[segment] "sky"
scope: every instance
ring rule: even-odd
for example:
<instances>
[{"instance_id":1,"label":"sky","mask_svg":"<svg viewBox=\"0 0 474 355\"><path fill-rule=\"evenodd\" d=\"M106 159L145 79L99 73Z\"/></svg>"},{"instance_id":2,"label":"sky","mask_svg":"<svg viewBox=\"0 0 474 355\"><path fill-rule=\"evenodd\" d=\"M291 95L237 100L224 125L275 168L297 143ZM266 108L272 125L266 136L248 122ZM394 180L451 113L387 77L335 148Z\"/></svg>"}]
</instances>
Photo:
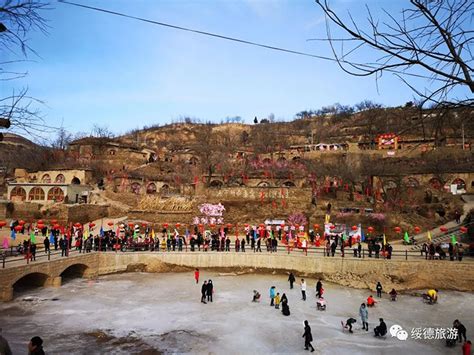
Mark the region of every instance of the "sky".
<instances>
[{"instance_id":1,"label":"sky","mask_svg":"<svg viewBox=\"0 0 474 355\"><path fill-rule=\"evenodd\" d=\"M413 93L397 78L390 74L384 75L377 85L374 78L358 78L345 73L333 62L264 49L185 32L63 4L51 0L51 9L43 12L49 26L48 34L33 32L29 34L29 44L40 56L28 55L31 62L19 63L16 69L28 71L28 76L19 80L0 83L3 97L14 88L28 87L30 95L43 101L39 108L49 126L62 126L71 132L89 132L94 124L107 127L116 134L155 124L166 124L186 116L208 121L219 122L229 116L241 116L246 123L252 123L254 116L265 118L272 112L277 120L291 120L298 111L318 108L338 102L352 105L365 99L391 106L397 106L413 99ZM306 40L325 36L326 28L322 10L311 0L101 0L76 0L81 4L99 7L140 17L304 52L331 57L330 48L324 43ZM365 19L364 2L377 15L382 7L394 14L407 2L387 0L333 0L334 9L344 13L351 12L355 19ZM13 59L13 55L6 54L6 60Z\"/></svg>"}]
</instances>

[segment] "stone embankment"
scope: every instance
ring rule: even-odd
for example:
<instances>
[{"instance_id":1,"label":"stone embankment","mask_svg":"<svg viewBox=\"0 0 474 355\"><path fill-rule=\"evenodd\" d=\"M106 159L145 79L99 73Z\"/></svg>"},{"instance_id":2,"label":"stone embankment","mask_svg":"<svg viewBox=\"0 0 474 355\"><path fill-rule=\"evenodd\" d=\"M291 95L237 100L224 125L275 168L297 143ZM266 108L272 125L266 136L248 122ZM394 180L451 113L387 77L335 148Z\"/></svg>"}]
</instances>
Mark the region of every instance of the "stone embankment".
<instances>
[{"instance_id":1,"label":"stone embankment","mask_svg":"<svg viewBox=\"0 0 474 355\"><path fill-rule=\"evenodd\" d=\"M100 254L99 274L139 270L149 272L177 272L191 270L196 267L231 274L256 273L287 273L292 271L298 276L319 278L345 286L356 288L366 288L374 290L377 280L381 282L387 292L393 287L398 291L434 288L474 292L474 262L452 262L444 260L415 260L411 261L397 260L316 257L280 254L230 253L167 253L159 254L143 253L109 254Z\"/></svg>"}]
</instances>

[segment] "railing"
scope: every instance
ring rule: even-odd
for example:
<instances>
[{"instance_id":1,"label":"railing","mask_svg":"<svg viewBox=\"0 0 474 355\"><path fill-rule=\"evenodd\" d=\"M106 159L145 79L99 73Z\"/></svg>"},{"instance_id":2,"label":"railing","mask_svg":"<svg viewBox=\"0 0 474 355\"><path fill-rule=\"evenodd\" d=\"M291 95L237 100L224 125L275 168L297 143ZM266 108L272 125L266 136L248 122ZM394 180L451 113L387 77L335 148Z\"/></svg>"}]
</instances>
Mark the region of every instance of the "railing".
<instances>
[{"instance_id":1,"label":"railing","mask_svg":"<svg viewBox=\"0 0 474 355\"><path fill-rule=\"evenodd\" d=\"M474 221L469 223L462 223L448 229L447 231L440 234L432 237L432 242L437 243L443 242L443 241L448 239L453 235L457 237L464 234L460 230L461 227L468 227L472 225L474 225ZM417 241L417 245L411 247L415 250L420 250L421 247L423 243L426 238L423 237L423 241Z\"/></svg>"},{"instance_id":2,"label":"railing","mask_svg":"<svg viewBox=\"0 0 474 355\"><path fill-rule=\"evenodd\" d=\"M181 251L177 246L169 251L167 247L162 248L161 243L159 248L142 246L138 247L121 245L120 249L115 249L110 247L104 248L101 245L101 251L94 247L89 253L85 249L77 250L75 248L67 249L64 254L62 250L56 250L45 252L43 248L38 248L34 258L34 260L30 252L28 258L26 253L14 256L16 248L12 247L6 250L0 248L0 253L2 269L13 263L18 263L24 260L24 264L34 263L37 261L52 260L58 260L62 257L76 256L84 254L95 253L118 253L127 254L139 252L152 253L200 253L204 254L209 253L236 253L235 244L230 246L228 251L219 249L215 250L201 246L200 249L196 246L193 252L188 244L183 246ZM427 259L426 256L415 250L393 250L390 256L384 252L377 253L362 247L360 254L357 249L345 248L343 256L339 247L333 255L331 251L327 252L326 248L320 247L311 247L307 249L297 248L290 248L285 245L280 244L275 250L267 250L266 246L262 247L257 251L246 245L245 249L245 253L269 254L286 255L297 255L311 257L311 256L329 258L344 258L373 260L382 259L389 260L393 259L400 260L422 260ZM472 256L468 251L462 256L468 260L472 260ZM238 253L243 253L240 247ZM450 260L448 256L445 260Z\"/></svg>"}]
</instances>

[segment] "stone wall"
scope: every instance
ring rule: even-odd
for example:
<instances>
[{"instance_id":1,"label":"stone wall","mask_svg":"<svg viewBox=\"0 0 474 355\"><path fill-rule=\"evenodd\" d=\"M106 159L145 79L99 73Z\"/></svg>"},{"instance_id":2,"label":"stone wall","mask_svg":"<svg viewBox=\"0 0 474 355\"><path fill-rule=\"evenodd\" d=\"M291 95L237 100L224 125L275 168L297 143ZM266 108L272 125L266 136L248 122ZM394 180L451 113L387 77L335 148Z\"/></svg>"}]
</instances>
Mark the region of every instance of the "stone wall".
<instances>
[{"instance_id":1,"label":"stone wall","mask_svg":"<svg viewBox=\"0 0 474 355\"><path fill-rule=\"evenodd\" d=\"M0 218L23 219L26 221L38 219L43 217L41 211L42 204L32 202L26 203L16 203L11 202L4 204L6 208L2 209L0 206ZM3 211L4 215L1 215Z\"/></svg>"},{"instance_id":2,"label":"stone wall","mask_svg":"<svg viewBox=\"0 0 474 355\"><path fill-rule=\"evenodd\" d=\"M238 275L244 273L261 272L268 273L272 272L285 273L292 271L299 277L320 278L324 280L355 288L367 288L374 290L377 280L381 282L386 292L394 287L397 291L412 290L424 290L434 288L474 292L474 279L473 262L469 260L465 262L433 261L422 260L404 261L376 259L332 258L298 255L274 254L198 252L178 253L148 253L144 252L126 253L107 252L77 255L59 259L0 269L0 301L12 300L14 283L24 276L35 273L46 277L44 286L60 286L63 271L70 267L78 264L86 267L83 277L96 277L100 275L129 271L166 272L176 272L187 271L191 272L196 267Z\"/></svg>"},{"instance_id":3,"label":"stone wall","mask_svg":"<svg viewBox=\"0 0 474 355\"><path fill-rule=\"evenodd\" d=\"M315 277L347 286L358 288L368 288L374 290L377 281L381 281L385 290L390 290L393 286L397 291L434 288L474 292L474 274L473 263L469 262L430 261L424 260L404 261L375 259L331 258L281 254L229 253L142 253L116 254L108 253L100 255L99 274L126 271L130 265L145 265L144 270L152 272L173 271L173 267L178 268L188 267L190 270L196 267L217 270L234 271L235 273L248 272L269 272L276 271L282 273L292 271L296 272L297 276Z\"/></svg>"},{"instance_id":4,"label":"stone wall","mask_svg":"<svg viewBox=\"0 0 474 355\"><path fill-rule=\"evenodd\" d=\"M81 223L85 223L102 218L108 217L108 207L110 206L104 205L80 204L77 205L69 206L68 205L67 210L68 221L73 223L77 222Z\"/></svg>"}]
</instances>

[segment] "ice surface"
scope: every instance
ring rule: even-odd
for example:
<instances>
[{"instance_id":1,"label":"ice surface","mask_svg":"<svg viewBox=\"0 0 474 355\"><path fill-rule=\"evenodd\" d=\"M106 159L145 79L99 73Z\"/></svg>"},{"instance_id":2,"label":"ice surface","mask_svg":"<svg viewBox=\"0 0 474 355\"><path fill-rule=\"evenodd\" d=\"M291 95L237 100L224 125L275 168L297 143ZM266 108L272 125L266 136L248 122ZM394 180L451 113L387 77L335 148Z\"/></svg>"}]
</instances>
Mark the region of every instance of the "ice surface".
<instances>
[{"instance_id":1,"label":"ice surface","mask_svg":"<svg viewBox=\"0 0 474 355\"><path fill-rule=\"evenodd\" d=\"M473 294L456 292L441 292L439 303L435 305L424 305L420 297L401 295L397 302L391 302L386 294L375 308L369 310L369 333L362 330L358 310L371 292L324 283L325 295L328 305L327 311L316 311L315 285L317 280L308 279L307 302L302 301L298 282L291 291L285 275L260 275L223 276L202 270L200 284L194 282L193 273L160 274L132 273L105 276L93 281L77 279L65 284L61 288L38 289L19 295L14 301L0 305L0 325L15 354L26 353L26 345L32 336L39 335L44 339L47 354L101 354L106 353L123 354L140 353L145 354L168 353L244 354L265 353L304 353L303 320L308 320L312 328L316 354L454 354L460 353L460 346L446 349L444 340L399 340L388 335L386 339L373 338L373 328L382 316L388 325L399 324L410 333L411 328L450 328L454 319L459 319L468 328L468 340L474 327ZM281 312L269 306L268 289L273 285L288 297L291 315L285 318ZM214 281L214 303L200 304L201 283L204 277ZM340 322L350 317L357 318L353 335L342 331ZM251 303L254 288L263 295L260 303Z\"/></svg>"}]
</instances>

